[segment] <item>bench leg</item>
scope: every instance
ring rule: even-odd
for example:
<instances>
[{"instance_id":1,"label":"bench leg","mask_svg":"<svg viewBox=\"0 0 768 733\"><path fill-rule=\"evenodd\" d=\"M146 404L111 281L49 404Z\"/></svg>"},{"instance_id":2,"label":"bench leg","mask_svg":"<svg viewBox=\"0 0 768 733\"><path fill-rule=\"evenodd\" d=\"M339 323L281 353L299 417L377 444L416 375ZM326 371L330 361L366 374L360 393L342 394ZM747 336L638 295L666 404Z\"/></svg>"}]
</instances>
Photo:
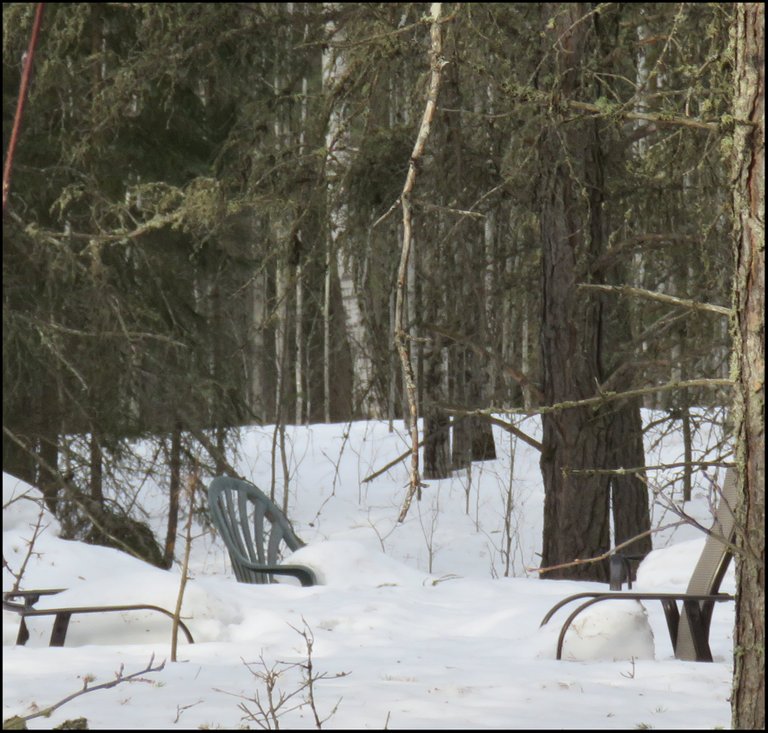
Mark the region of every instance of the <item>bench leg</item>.
<instances>
[{"instance_id":1,"label":"bench leg","mask_svg":"<svg viewBox=\"0 0 768 733\"><path fill-rule=\"evenodd\" d=\"M30 634L24 617L22 615L17 637L16 644L21 646L25 645L29 638Z\"/></svg>"},{"instance_id":2,"label":"bench leg","mask_svg":"<svg viewBox=\"0 0 768 733\"><path fill-rule=\"evenodd\" d=\"M68 628L69 623L72 613L63 612L57 614L54 621L53 628L50 640L49 646L54 647L63 647Z\"/></svg>"}]
</instances>

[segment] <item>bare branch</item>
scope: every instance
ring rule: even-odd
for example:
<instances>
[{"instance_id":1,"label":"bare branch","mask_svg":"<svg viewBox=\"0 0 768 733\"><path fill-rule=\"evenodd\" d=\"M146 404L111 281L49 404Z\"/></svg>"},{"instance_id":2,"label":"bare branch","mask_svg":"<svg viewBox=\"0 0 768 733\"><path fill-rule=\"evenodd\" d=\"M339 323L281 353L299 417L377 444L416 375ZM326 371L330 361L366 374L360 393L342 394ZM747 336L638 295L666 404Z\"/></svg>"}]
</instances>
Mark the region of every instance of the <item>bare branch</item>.
<instances>
[{"instance_id":1,"label":"bare branch","mask_svg":"<svg viewBox=\"0 0 768 733\"><path fill-rule=\"evenodd\" d=\"M608 469L570 469L566 467L562 469L564 474L581 475L625 475L633 473L640 473L651 470L665 470L673 468L698 467L735 467L736 463L723 461L692 461L690 462L682 462L626 468Z\"/></svg>"},{"instance_id":2,"label":"bare branch","mask_svg":"<svg viewBox=\"0 0 768 733\"><path fill-rule=\"evenodd\" d=\"M711 312L730 317L733 313L732 309L721 306L684 299L665 294L629 286L621 286L598 284L578 284L579 289L591 290L603 292L616 293L627 296L636 296L694 310Z\"/></svg>"},{"instance_id":3,"label":"bare branch","mask_svg":"<svg viewBox=\"0 0 768 733\"><path fill-rule=\"evenodd\" d=\"M443 407L446 412L454 415L478 417L488 421L492 424L500 427L540 452L543 450L543 445L511 423L500 419L483 410L465 410L457 408Z\"/></svg>"},{"instance_id":4,"label":"bare branch","mask_svg":"<svg viewBox=\"0 0 768 733\"><path fill-rule=\"evenodd\" d=\"M488 415L496 413L533 415L531 414L547 414L566 409L571 409L601 405L608 402L674 390L696 387L714 388L721 387L732 387L734 383L732 379L712 378L676 381L663 384L619 392L606 391L588 399L561 402L554 405L528 409L520 408L498 407L488 408L476 411L478 415Z\"/></svg>"},{"instance_id":5,"label":"bare branch","mask_svg":"<svg viewBox=\"0 0 768 733\"><path fill-rule=\"evenodd\" d=\"M153 652L147 666L143 669L129 675L123 675L123 665L121 665L114 680L94 686L89 686L93 678L87 675L83 677L83 688L55 703L27 716L15 716L3 722L3 729L8 728L15 724L15 727L20 727L20 723L39 717L48 717L58 708L78 697L90 692L112 688L124 682L132 681L147 673L162 671L165 665L165 660L157 666L153 666L155 656Z\"/></svg>"},{"instance_id":6,"label":"bare branch","mask_svg":"<svg viewBox=\"0 0 768 733\"><path fill-rule=\"evenodd\" d=\"M594 557L580 559L576 559L572 561L551 566L540 568L525 567L526 571L539 573L541 575L556 570L599 562L607 559L619 551L635 542L635 541L653 533L680 526L689 523L688 519L683 518L679 521L656 528L647 530L621 543L614 548L606 552Z\"/></svg>"}]
</instances>

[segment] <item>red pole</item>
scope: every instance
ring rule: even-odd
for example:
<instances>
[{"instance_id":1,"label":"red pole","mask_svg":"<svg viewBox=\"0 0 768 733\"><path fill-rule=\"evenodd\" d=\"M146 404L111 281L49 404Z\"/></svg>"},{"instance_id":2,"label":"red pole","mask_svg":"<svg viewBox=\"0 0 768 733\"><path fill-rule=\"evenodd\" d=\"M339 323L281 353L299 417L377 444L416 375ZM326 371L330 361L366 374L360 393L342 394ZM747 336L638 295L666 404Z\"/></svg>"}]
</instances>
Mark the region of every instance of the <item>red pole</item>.
<instances>
[{"instance_id":1,"label":"red pole","mask_svg":"<svg viewBox=\"0 0 768 733\"><path fill-rule=\"evenodd\" d=\"M11 173L14 154L18 139L30 77L35 48L37 43L45 3L38 3L37 6L28 49L25 57L19 94L12 132L3 172L3 188L2 192L3 204L3 212L5 212L10 186Z\"/></svg>"}]
</instances>

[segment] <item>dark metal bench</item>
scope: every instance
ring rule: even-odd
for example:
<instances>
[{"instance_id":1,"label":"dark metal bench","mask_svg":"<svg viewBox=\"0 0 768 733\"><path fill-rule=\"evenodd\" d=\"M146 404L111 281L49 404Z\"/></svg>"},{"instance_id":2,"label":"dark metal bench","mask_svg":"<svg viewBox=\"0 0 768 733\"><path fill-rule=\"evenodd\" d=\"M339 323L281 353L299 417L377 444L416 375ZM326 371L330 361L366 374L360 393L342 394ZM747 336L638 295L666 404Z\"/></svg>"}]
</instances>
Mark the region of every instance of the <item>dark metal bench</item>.
<instances>
[{"instance_id":1,"label":"dark metal bench","mask_svg":"<svg viewBox=\"0 0 768 733\"><path fill-rule=\"evenodd\" d=\"M303 586L317 585L317 579L311 568L300 565L279 565L281 551L285 545L292 552L306 545L298 537L282 511L275 503L253 484L241 479L223 476L215 478L211 483L208 492L209 510L213 524L226 544L237 581L247 583L271 583L274 575L283 575L297 578Z\"/></svg>"},{"instance_id":2,"label":"dark metal bench","mask_svg":"<svg viewBox=\"0 0 768 733\"><path fill-rule=\"evenodd\" d=\"M54 595L62 592L67 589L40 589L36 590L20 590L3 593L2 609L17 613L21 616L21 620L16 643L24 646L29 638L29 632L25 618L43 616L55 616L49 647L60 647L64 646L66 636L70 620L73 615L80 614L149 610L161 613L173 619L174 614L163 608L154 605L142 604L66 607L38 609L33 607L42 596ZM192 635L183 621L179 620L179 626L185 635L189 643L195 643ZM15 600L20 598L22 602Z\"/></svg>"},{"instance_id":3,"label":"dark metal bench","mask_svg":"<svg viewBox=\"0 0 768 733\"><path fill-rule=\"evenodd\" d=\"M721 583L732 557L735 526L734 512L738 495L737 475L735 469L727 469L714 523L685 593L589 592L576 594L562 600L549 610L539 626L544 626L560 608L576 600L589 599L582 603L567 617L561 629L557 646L557 660L561 659L563 644L567 630L578 615L587 608L602 601L619 599L644 600L657 600L662 603L676 659L692 661L713 661L709 643L709 631L715 603L735 600L734 596L718 592ZM616 578L615 571L612 575L611 589L621 582L621 574ZM621 560L613 565L621 573L623 564ZM679 601L682 605L682 614L678 606Z\"/></svg>"}]
</instances>

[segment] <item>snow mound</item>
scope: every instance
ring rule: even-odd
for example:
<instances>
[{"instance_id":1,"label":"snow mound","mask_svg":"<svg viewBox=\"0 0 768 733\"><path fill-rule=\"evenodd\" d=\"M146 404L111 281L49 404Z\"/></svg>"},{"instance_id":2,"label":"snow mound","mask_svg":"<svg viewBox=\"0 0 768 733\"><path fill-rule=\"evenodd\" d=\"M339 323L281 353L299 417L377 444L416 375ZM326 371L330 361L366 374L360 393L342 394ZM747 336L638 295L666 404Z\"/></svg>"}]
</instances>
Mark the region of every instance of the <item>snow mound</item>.
<instances>
[{"instance_id":1,"label":"snow mound","mask_svg":"<svg viewBox=\"0 0 768 733\"><path fill-rule=\"evenodd\" d=\"M359 542L348 540L328 540L314 543L301 548L295 552L286 560L286 564L299 564L308 566L314 570L320 584L338 587L345 587L395 585L424 585L431 576L407 566L390 557Z\"/></svg>"},{"instance_id":2,"label":"snow mound","mask_svg":"<svg viewBox=\"0 0 768 733\"><path fill-rule=\"evenodd\" d=\"M565 636L562 655L563 660L585 661L602 660L614 661L636 659L654 659L655 653L653 632L649 623L646 610L637 600L612 600L598 603L588 608L575 619Z\"/></svg>"}]
</instances>

